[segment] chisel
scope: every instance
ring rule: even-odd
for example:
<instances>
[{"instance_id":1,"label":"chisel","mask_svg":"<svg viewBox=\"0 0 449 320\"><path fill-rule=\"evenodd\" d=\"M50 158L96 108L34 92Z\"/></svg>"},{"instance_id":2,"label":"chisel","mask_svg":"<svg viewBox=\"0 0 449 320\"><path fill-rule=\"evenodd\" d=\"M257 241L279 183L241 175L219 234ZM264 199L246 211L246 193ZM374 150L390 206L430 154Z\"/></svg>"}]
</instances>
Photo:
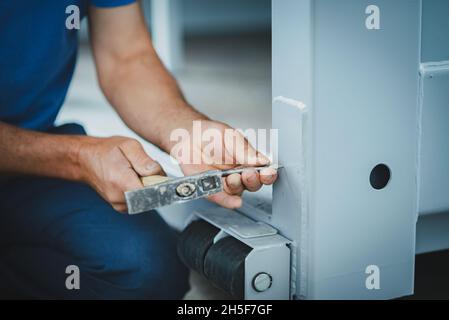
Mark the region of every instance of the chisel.
<instances>
[{"instance_id":1,"label":"chisel","mask_svg":"<svg viewBox=\"0 0 449 320\"><path fill-rule=\"evenodd\" d=\"M173 179L160 176L156 176L144 178L142 180L145 187L141 189L125 192L125 196L128 209L128 213L132 215L147 212L158 208L177 203L182 203L210 196L223 191L223 183L222 178L234 174L240 174L247 170L254 170L258 172L268 168L272 168L276 170L283 168L282 166L272 166L245 168L237 168L229 170L219 170L209 171L196 175Z\"/></svg>"}]
</instances>

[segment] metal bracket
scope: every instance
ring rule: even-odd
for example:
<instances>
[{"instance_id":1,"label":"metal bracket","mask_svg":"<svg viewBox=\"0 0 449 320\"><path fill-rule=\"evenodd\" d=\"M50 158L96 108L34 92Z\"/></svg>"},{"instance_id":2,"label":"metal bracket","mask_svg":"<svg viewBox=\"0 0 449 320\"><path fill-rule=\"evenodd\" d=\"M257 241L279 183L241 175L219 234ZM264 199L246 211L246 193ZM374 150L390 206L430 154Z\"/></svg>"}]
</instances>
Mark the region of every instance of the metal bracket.
<instances>
[{"instance_id":1,"label":"metal bracket","mask_svg":"<svg viewBox=\"0 0 449 320\"><path fill-rule=\"evenodd\" d=\"M267 224L255 221L237 212L222 208L211 209L213 210L201 211L196 211L195 215L222 230L217 235L213 241L216 242L225 237L230 236L249 246L252 250L245 259L245 300L253 300L282 299L286 300L290 298L290 247L291 241L278 234L276 229Z\"/></svg>"}]
</instances>

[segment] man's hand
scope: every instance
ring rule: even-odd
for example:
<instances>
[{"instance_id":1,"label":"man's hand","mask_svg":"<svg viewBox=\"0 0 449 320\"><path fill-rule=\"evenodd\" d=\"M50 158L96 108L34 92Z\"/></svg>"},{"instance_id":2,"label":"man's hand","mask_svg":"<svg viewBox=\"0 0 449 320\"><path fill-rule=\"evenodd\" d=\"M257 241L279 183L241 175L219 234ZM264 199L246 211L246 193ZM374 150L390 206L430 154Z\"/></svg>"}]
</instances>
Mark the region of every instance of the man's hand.
<instances>
[{"instance_id":1,"label":"man's hand","mask_svg":"<svg viewBox=\"0 0 449 320\"><path fill-rule=\"evenodd\" d=\"M90 6L89 15L90 35L100 84L104 94L126 124L135 132L146 140L151 142L167 152L171 152L170 134L177 128L190 129L193 120L202 120L203 129L215 128L223 133L225 129L231 129L227 125L210 121L186 102L177 83L161 62L152 44L139 3L117 8L101 8ZM223 140L215 149L217 154L226 151L232 160L232 164L225 164L221 161L207 162L196 164L181 163L184 174L189 175L209 170L233 168L240 166L262 166L268 164L268 160L253 149L245 139L238 139L240 146L233 150L230 141ZM277 174L275 170L268 169L259 174L255 172L246 172L241 175L231 175L225 181L225 192L211 197L214 202L229 208L241 207L241 195L244 190L256 191L264 184L271 184L276 180ZM206 147L200 144L195 146L193 152L201 158L210 156ZM260 156L259 160L253 163L244 157L249 155ZM239 151L241 145L247 152Z\"/></svg>"},{"instance_id":2,"label":"man's hand","mask_svg":"<svg viewBox=\"0 0 449 320\"><path fill-rule=\"evenodd\" d=\"M185 150L190 150L190 154L187 158L192 161L184 161L175 155L179 162L183 171L186 175L191 175L210 170L224 170L239 167L256 167L269 165L269 159L254 149L241 133L225 124L213 121L203 120L201 123L201 134L208 131L214 133L223 138L216 143L213 143L213 149L210 143L202 141L201 137L184 142L191 145ZM269 168L263 170L259 173L254 170L249 169L242 174L234 174L224 178L224 192L211 196L210 200L224 207L232 209L238 208L242 206L242 200L241 196L245 190L253 192L257 191L264 185L271 185L277 180L277 171L273 169ZM191 135L197 134L191 131ZM195 160L200 160L197 164Z\"/></svg>"},{"instance_id":3,"label":"man's hand","mask_svg":"<svg viewBox=\"0 0 449 320\"><path fill-rule=\"evenodd\" d=\"M126 212L127 208L123 192L137 189L143 187L140 177L156 175L165 175L161 166L146 154L142 146L137 140L121 137L113 137L111 138L86 138L86 142L82 144L79 153L79 157L82 173L82 179L92 187L108 202L112 205L114 209L120 212Z\"/></svg>"},{"instance_id":4,"label":"man's hand","mask_svg":"<svg viewBox=\"0 0 449 320\"><path fill-rule=\"evenodd\" d=\"M133 139L120 137L104 138L97 138L82 136L50 134L22 129L0 122L0 170L0 174L15 175L25 175L51 177L87 183L93 188L118 211L126 212L124 192L142 187L142 183L139 176L165 175L160 165L147 155L139 142Z\"/></svg>"}]
</instances>

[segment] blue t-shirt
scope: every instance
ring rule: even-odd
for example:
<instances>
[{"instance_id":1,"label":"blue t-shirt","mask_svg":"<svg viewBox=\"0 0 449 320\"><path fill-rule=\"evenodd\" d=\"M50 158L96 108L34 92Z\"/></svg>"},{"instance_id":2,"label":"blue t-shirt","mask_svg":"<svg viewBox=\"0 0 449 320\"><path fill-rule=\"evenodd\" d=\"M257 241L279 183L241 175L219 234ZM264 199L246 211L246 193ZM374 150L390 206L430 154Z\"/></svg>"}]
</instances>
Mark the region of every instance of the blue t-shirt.
<instances>
[{"instance_id":1,"label":"blue t-shirt","mask_svg":"<svg viewBox=\"0 0 449 320\"><path fill-rule=\"evenodd\" d=\"M77 55L78 43L77 29L69 30L66 26L66 19L70 17L70 13L66 13L66 7L73 5L78 6L81 18L86 15L89 3L99 7L112 7L129 4L136 0L0 0L0 121L25 128L44 131L51 127L63 103L72 77Z\"/></svg>"}]
</instances>

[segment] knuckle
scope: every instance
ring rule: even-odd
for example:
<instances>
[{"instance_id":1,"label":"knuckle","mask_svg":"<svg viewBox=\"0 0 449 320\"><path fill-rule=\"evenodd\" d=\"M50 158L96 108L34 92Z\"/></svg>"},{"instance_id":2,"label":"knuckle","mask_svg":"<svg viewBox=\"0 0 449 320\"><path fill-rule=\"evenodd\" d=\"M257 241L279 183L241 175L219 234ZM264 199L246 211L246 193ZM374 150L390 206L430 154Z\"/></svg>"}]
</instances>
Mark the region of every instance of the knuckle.
<instances>
[{"instance_id":1,"label":"knuckle","mask_svg":"<svg viewBox=\"0 0 449 320\"><path fill-rule=\"evenodd\" d=\"M241 176L239 175L232 175L228 177L227 182L230 189L234 190L239 189L242 187L242 183Z\"/></svg>"},{"instance_id":2,"label":"knuckle","mask_svg":"<svg viewBox=\"0 0 449 320\"><path fill-rule=\"evenodd\" d=\"M127 212L127 208L123 205L114 205L112 206L114 210L120 213L125 213Z\"/></svg>"},{"instance_id":3,"label":"knuckle","mask_svg":"<svg viewBox=\"0 0 449 320\"><path fill-rule=\"evenodd\" d=\"M273 184L277 179L277 175L264 175L266 176L261 176L261 181L265 184Z\"/></svg>"},{"instance_id":4,"label":"knuckle","mask_svg":"<svg viewBox=\"0 0 449 320\"><path fill-rule=\"evenodd\" d=\"M111 190L106 193L106 197L107 201L111 203L118 204L120 199L119 198L117 195L117 192Z\"/></svg>"},{"instance_id":5,"label":"knuckle","mask_svg":"<svg viewBox=\"0 0 449 320\"><path fill-rule=\"evenodd\" d=\"M232 195L241 195L243 193L244 189L244 188L242 185L241 187L234 189L230 190L229 194Z\"/></svg>"},{"instance_id":6,"label":"knuckle","mask_svg":"<svg viewBox=\"0 0 449 320\"><path fill-rule=\"evenodd\" d=\"M130 149L134 146L133 139L125 138L120 138L122 139L118 139L116 144L115 147L120 150L124 152L128 151Z\"/></svg>"},{"instance_id":7,"label":"knuckle","mask_svg":"<svg viewBox=\"0 0 449 320\"><path fill-rule=\"evenodd\" d=\"M243 186L233 186L235 187L230 187L231 194L236 194L240 193L243 189Z\"/></svg>"},{"instance_id":8,"label":"knuckle","mask_svg":"<svg viewBox=\"0 0 449 320\"><path fill-rule=\"evenodd\" d=\"M107 139L112 143L116 145L119 145L125 142L128 138L127 138L120 136L114 136Z\"/></svg>"},{"instance_id":9,"label":"knuckle","mask_svg":"<svg viewBox=\"0 0 449 320\"><path fill-rule=\"evenodd\" d=\"M115 189L119 186L120 182L120 180L119 175L110 175L105 178L105 183L107 183L110 187L111 189Z\"/></svg>"},{"instance_id":10,"label":"knuckle","mask_svg":"<svg viewBox=\"0 0 449 320\"><path fill-rule=\"evenodd\" d=\"M145 167L150 165L155 162L153 161L147 157L145 153L141 153L143 154L137 154L136 156L136 160L137 164Z\"/></svg>"},{"instance_id":11,"label":"knuckle","mask_svg":"<svg viewBox=\"0 0 449 320\"><path fill-rule=\"evenodd\" d=\"M133 148L138 147L140 146L140 142L139 142L135 139L127 139L124 143L126 146L133 147Z\"/></svg>"},{"instance_id":12,"label":"knuckle","mask_svg":"<svg viewBox=\"0 0 449 320\"><path fill-rule=\"evenodd\" d=\"M106 195L106 201L112 205L113 207L116 206L117 206L117 201L116 203L117 198L116 200L112 195Z\"/></svg>"}]
</instances>

